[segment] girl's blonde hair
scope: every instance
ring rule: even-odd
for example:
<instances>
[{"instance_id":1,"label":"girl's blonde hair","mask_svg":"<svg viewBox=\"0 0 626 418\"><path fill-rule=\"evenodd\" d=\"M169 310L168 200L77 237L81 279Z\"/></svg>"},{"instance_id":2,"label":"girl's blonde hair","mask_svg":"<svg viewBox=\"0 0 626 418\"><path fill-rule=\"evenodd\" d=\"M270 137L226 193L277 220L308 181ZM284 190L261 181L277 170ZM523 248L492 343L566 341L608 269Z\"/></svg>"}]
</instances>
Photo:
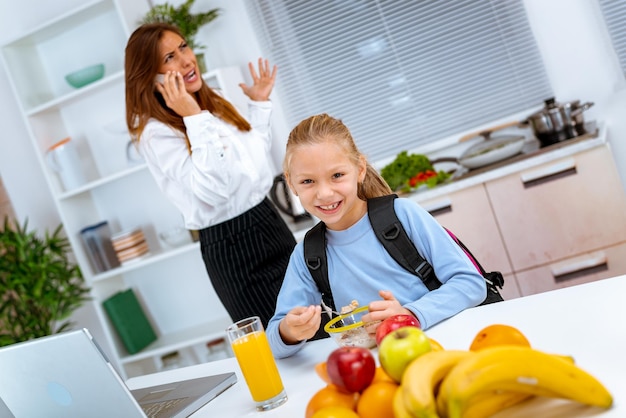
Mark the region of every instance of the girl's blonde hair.
<instances>
[{"instance_id":1,"label":"girl's blonde hair","mask_svg":"<svg viewBox=\"0 0 626 418\"><path fill-rule=\"evenodd\" d=\"M300 122L289 134L286 147L286 154L283 163L283 171L289 179L291 159L294 151L298 146L319 144L327 142L335 143L344 149L349 159L357 166L362 158L366 163L366 172L364 180L358 187L358 196L362 201L375 197L391 194L392 190L381 176L369 163L363 154L359 151L347 126L339 119L334 118L327 114L319 114L308 118Z\"/></svg>"}]
</instances>

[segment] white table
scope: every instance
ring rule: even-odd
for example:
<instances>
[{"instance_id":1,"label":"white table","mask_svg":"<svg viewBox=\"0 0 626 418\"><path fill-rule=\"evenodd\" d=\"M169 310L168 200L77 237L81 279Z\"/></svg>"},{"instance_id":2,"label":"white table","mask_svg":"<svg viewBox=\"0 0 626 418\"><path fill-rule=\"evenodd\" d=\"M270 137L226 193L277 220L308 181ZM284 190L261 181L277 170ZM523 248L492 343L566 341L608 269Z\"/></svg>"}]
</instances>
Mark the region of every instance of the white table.
<instances>
[{"instance_id":1,"label":"white table","mask_svg":"<svg viewBox=\"0 0 626 418\"><path fill-rule=\"evenodd\" d=\"M467 310L427 331L428 335L441 343L445 348L467 349L475 334L485 326L496 323L510 324L521 330L535 348L550 352L572 355L578 365L597 377L612 393L615 399L613 409L605 411L572 403L539 399L521 407L497 414L503 417L527 417L532 415L543 418L556 417L626 417L626 326L623 321L626 317L626 275L600 281L562 289ZM239 368L234 358L133 378L126 382L131 389L178 380L231 371L235 371L239 380L236 384L197 412L193 417L303 417L307 402L316 391L326 385L314 372L315 363L326 360L329 353L337 347L332 340L326 339L310 343L295 356L277 361L289 399L287 403L272 411L264 412L256 411Z\"/></svg>"}]
</instances>

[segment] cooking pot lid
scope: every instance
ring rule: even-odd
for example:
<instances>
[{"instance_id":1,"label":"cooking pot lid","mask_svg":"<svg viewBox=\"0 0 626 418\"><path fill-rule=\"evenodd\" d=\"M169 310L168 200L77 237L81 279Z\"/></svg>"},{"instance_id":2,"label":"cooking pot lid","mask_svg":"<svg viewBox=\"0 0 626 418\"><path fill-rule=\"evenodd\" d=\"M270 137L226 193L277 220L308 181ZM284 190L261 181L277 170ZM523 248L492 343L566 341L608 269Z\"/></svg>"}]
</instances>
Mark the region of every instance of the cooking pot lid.
<instances>
[{"instance_id":1,"label":"cooking pot lid","mask_svg":"<svg viewBox=\"0 0 626 418\"><path fill-rule=\"evenodd\" d=\"M525 136L521 135L497 135L472 146L465 151L461 157L461 160L475 157L479 155L485 154L504 147L508 145L525 139Z\"/></svg>"}]
</instances>

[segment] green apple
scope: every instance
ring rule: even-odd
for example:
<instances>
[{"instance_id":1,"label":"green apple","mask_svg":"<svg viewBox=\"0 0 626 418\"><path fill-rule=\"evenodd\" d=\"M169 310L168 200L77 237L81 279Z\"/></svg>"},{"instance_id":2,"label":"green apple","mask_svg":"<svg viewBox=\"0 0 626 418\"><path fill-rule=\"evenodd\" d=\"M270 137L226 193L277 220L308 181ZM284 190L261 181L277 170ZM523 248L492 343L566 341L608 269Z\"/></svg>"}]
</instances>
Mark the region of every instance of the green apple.
<instances>
[{"instance_id":1,"label":"green apple","mask_svg":"<svg viewBox=\"0 0 626 418\"><path fill-rule=\"evenodd\" d=\"M413 326L406 326L397 329L386 335L380 343L378 351L380 364L384 371L393 379L398 383L401 383L403 373L408 365L416 358L432 350L432 348L428 337L421 329Z\"/></svg>"}]
</instances>

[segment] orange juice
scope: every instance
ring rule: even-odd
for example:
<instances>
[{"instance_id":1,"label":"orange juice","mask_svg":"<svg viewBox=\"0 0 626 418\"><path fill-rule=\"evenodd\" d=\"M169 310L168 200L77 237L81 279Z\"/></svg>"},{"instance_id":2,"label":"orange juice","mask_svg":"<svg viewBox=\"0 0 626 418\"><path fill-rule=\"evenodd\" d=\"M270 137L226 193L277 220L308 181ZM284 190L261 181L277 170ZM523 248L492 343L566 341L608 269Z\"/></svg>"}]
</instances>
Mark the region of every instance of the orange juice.
<instances>
[{"instance_id":1,"label":"orange juice","mask_svg":"<svg viewBox=\"0 0 626 418\"><path fill-rule=\"evenodd\" d=\"M263 331L255 331L237 338L232 344L232 348L239 364L254 401L259 402L267 400L279 394L283 389L283 385L270 348L266 335Z\"/></svg>"}]
</instances>

